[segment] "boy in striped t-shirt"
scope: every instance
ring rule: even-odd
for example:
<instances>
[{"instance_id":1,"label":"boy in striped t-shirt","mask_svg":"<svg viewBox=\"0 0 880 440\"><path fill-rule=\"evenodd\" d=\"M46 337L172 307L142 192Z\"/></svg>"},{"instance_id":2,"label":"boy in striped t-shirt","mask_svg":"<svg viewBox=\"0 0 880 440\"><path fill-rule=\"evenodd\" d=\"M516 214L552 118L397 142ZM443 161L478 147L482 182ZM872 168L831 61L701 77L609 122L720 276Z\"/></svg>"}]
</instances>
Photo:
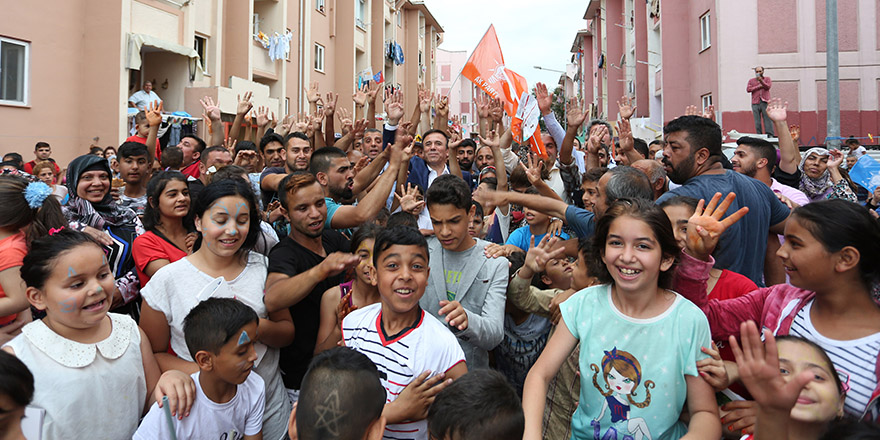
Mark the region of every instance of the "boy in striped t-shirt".
<instances>
[{"instance_id":1,"label":"boy in striped t-shirt","mask_svg":"<svg viewBox=\"0 0 880 440\"><path fill-rule=\"evenodd\" d=\"M387 423L385 439L427 439L427 411L436 394L467 371L464 354L455 337L445 325L419 307L419 301L425 290L429 274L427 242L417 230L402 225L382 231L375 240L371 278L379 290L381 302L351 312L342 320L342 332L344 344L366 355L377 365L382 384L387 392L387 401L383 413Z\"/></svg>"}]
</instances>

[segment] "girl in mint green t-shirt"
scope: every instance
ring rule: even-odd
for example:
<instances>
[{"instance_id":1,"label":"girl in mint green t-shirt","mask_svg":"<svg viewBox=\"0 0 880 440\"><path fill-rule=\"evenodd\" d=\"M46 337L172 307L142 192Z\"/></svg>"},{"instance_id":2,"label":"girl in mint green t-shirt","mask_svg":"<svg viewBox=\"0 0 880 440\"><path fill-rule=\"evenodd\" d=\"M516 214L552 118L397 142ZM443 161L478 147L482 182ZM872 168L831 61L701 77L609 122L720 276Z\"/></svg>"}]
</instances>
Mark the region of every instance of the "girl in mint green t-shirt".
<instances>
[{"instance_id":1,"label":"girl in mint green t-shirt","mask_svg":"<svg viewBox=\"0 0 880 440\"><path fill-rule=\"evenodd\" d=\"M721 427L712 387L699 376L695 362L705 357L700 348L711 346L709 326L704 314L694 305L676 293L668 290L679 251L669 219L662 210L646 200L622 199L613 204L598 222L593 244L593 257L604 263L598 277L605 284L582 290L561 305L562 321L527 377L524 389L525 439L541 439L541 423L548 383L576 345L580 343L579 367L581 379L579 404L572 418L572 438L585 439L651 440L669 438L720 438ZM678 420L686 401L690 419L687 427Z\"/></svg>"}]
</instances>

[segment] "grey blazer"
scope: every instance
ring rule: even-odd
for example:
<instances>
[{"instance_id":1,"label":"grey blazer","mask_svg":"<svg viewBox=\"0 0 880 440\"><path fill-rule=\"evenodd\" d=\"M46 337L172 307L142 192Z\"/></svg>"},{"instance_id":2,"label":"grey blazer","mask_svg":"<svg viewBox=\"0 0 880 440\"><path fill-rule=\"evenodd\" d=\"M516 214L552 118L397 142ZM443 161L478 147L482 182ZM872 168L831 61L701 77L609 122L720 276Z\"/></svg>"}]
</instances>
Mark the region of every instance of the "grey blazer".
<instances>
[{"instance_id":1,"label":"grey blazer","mask_svg":"<svg viewBox=\"0 0 880 440\"><path fill-rule=\"evenodd\" d=\"M463 331L449 327L456 336L465 354L469 370L480 368L489 368L488 351L493 349L502 341L504 334L504 313L508 280L508 260L504 258L490 259L484 256L483 251L488 242L478 239L471 261L465 266L456 300L460 302L466 311L469 326ZM430 260L429 266L431 270L426 290L420 301L420 307L445 323L445 316L439 316L440 307L439 302L447 299L446 279L442 256L443 248L436 238L430 237L428 241Z\"/></svg>"}]
</instances>

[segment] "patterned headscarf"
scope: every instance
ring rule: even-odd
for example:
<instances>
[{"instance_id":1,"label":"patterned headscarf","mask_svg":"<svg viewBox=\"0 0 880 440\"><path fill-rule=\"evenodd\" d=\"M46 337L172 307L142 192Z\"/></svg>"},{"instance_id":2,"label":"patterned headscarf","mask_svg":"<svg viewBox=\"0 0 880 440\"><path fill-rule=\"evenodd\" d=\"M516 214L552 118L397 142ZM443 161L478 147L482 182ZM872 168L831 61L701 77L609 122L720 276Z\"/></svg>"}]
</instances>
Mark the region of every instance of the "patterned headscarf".
<instances>
[{"instance_id":1,"label":"patterned headscarf","mask_svg":"<svg viewBox=\"0 0 880 440\"><path fill-rule=\"evenodd\" d=\"M109 191L99 203L93 203L79 197L77 193L77 186L81 177L85 172L95 170L106 171L109 179L113 175L106 159L92 155L84 155L78 157L71 162L67 171L66 182L69 192L69 202L62 208L69 221L76 221L98 229L104 229L105 225L121 226L134 223L137 216L133 210L121 207L115 203Z\"/></svg>"},{"instance_id":2,"label":"patterned headscarf","mask_svg":"<svg viewBox=\"0 0 880 440\"><path fill-rule=\"evenodd\" d=\"M819 156L829 156L829 150L818 147L813 147L803 154L798 168L801 172L799 188L802 191L812 200L823 196L833 184L831 179L829 170L827 169L817 178L812 178L807 175L804 169L804 165L806 160L811 154L815 154Z\"/></svg>"}]
</instances>

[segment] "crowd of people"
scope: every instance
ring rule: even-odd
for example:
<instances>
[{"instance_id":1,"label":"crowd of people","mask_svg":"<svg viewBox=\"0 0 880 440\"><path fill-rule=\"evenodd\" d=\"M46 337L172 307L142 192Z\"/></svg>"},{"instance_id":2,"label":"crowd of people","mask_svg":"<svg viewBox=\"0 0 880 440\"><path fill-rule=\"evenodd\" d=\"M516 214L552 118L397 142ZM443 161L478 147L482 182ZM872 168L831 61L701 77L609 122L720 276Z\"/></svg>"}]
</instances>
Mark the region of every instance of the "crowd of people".
<instances>
[{"instance_id":1,"label":"crowd of people","mask_svg":"<svg viewBox=\"0 0 880 440\"><path fill-rule=\"evenodd\" d=\"M561 439L878 438L880 415L880 187L869 191L851 180L847 172L866 151L854 138L842 150L815 148L800 152L797 126L788 127L786 104L772 99L760 108L778 136L778 146L763 137L741 137L730 160L722 150L723 134L711 111L702 114L692 108L665 124L662 140L638 140L632 132L633 100L622 97L615 127L606 120L589 120L581 102L568 101L563 122L551 110L552 97L542 83L535 86L545 155L531 150L527 141L515 138L500 100L480 99L478 127L466 137L446 98L421 89L408 119L402 92L367 83L348 101L331 92L321 97L316 83L307 88L308 113L278 118L241 95L228 135L215 102L203 99L206 140L187 133L175 146L157 142L163 103L145 98L131 137L117 147L97 148L65 165L54 161L49 143L36 143L33 162L9 151L0 167L0 432L21 433L26 407L31 429L44 439Z\"/></svg>"}]
</instances>

